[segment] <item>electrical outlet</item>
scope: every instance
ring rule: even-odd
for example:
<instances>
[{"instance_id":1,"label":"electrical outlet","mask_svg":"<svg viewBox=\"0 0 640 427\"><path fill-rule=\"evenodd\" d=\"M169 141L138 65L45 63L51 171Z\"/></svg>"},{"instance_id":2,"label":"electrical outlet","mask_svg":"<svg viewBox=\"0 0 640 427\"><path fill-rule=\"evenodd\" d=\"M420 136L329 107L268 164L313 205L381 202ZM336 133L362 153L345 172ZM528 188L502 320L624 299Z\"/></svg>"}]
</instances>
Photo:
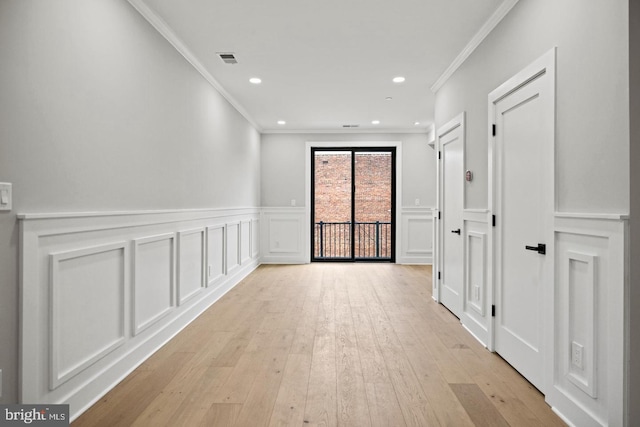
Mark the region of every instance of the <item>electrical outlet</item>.
<instances>
[{"instance_id":1,"label":"electrical outlet","mask_svg":"<svg viewBox=\"0 0 640 427\"><path fill-rule=\"evenodd\" d=\"M420 206L420 200L421 199L417 198L415 200L415 206Z\"/></svg>"},{"instance_id":2,"label":"electrical outlet","mask_svg":"<svg viewBox=\"0 0 640 427\"><path fill-rule=\"evenodd\" d=\"M296 199L291 199L291 206L294 207L297 205Z\"/></svg>"},{"instance_id":3,"label":"electrical outlet","mask_svg":"<svg viewBox=\"0 0 640 427\"><path fill-rule=\"evenodd\" d=\"M579 369L583 370L583 355L584 347L574 341L571 344L571 361L572 365Z\"/></svg>"}]
</instances>

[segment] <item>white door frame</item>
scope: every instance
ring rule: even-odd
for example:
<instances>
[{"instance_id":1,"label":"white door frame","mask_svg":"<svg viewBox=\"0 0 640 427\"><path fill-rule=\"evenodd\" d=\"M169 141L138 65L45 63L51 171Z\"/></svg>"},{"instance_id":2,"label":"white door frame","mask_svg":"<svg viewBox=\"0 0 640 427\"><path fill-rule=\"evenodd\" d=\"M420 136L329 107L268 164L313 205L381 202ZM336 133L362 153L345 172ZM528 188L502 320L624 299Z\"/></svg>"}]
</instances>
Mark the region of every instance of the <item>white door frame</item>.
<instances>
[{"instance_id":1,"label":"white door frame","mask_svg":"<svg viewBox=\"0 0 640 427\"><path fill-rule=\"evenodd\" d=\"M304 258L306 263L311 263L311 241L310 236L311 230L310 226L311 218L311 176L312 172L311 157L311 151L312 147L330 148L331 147L395 147L396 151L396 200L394 201L396 209L395 263L401 263L402 233L402 141L307 141L305 145L305 213L304 236Z\"/></svg>"},{"instance_id":2,"label":"white door frame","mask_svg":"<svg viewBox=\"0 0 640 427\"><path fill-rule=\"evenodd\" d=\"M548 211L544 223L547 249L547 256L550 263L547 276L544 280L546 284L542 297L544 306L543 327L545 334L543 341L543 394L553 383L553 357L554 347L553 343L554 313L554 292L553 288L554 278L554 214L556 206L555 177L555 131L556 125L555 108L556 48L553 48L489 94L488 99L488 142L489 218L496 221L497 227L489 227L488 270L488 282L494 285L488 287L489 294L488 299L495 305L497 301L497 292L498 282L497 272L501 269L498 242L500 236L500 207L497 202L501 185L500 178L496 176L498 163L501 157L501 153L496 145L496 139L493 134L493 125L495 121L496 110L495 103L502 99L542 74L546 74L550 77L546 79L553 101L549 107L552 117L551 126L547 139L551 142L545 147L546 169L542 172L550 206L545 207ZM496 320L494 316L489 323L489 350L495 351Z\"/></svg>"},{"instance_id":3,"label":"white door frame","mask_svg":"<svg viewBox=\"0 0 640 427\"><path fill-rule=\"evenodd\" d=\"M436 201L437 205L436 210L437 226L434 247L438 250L434 251L433 287L432 296L435 301L440 303L441 287L442 283L440 279L444 268L442 255L443 251L444 229L444 222L442 216L442 211L444 180L442 162L442 148L441 138L457 128L461 127L462 141L463 170L466 166L465 153L466 148L465 144L466 126L465 121L466 117L464 111L446 123L437 130L436 148L437 154L436 177L437 175L436 196ZM463 186L462 193L462 208L464 211L466 198L466 186ZM464 220L461 225L463 244L463 255L464 253ZM462 264L461 268L465 267Z\"/></svg>"}]
</instances>

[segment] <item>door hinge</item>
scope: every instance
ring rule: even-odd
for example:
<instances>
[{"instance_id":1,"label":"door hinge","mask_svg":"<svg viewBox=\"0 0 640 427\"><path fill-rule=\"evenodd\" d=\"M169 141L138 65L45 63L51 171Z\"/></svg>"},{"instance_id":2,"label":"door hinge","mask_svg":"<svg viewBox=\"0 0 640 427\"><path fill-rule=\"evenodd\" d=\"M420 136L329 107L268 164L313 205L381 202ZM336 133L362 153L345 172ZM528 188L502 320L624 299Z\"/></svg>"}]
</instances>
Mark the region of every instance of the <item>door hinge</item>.
<instances>
[{"instance_id":1,"label":"door hinge","mask_svg":"<svg viewBox=\"0 0 640 427\"><path fill-rule=\"evenodd\" d=\"M437 274L437 279L440 280L441 280L441 274L439 271Z\"/></svg>"},{"instance_id":2,"label":"door hinge","mask_svg":"<svg viewBox=\"0 0 640 427\"><path fill-rule=\"evenodd\" d=\"M438 215L438 220L442 219L441 218L441 213L439 210Z\"/></svg>"},{"instance_id":3,"label":"door hinge","mask_svg":"<svg viewBox=\"0 0 640 427\"><path fill-rule=\"evenodd\" d=\"M441 160L441 151L438 151L438 160Z\"/></svg>"},{"instance_id":4,"label":"door hinge","mask_svg":"<svg viewBox=\"0 0 640 427\"><path fill-rule=\"evenodd\" d=\"M497 132L496 129L496 125L494 124L492 124L492 136L494 136L495 137Z\"/></svg>"},{"instance_id":5,"label":"door hinge","mask_svg":"<svg viewBox=\"0 0 640 427\"><path fill-rule=\"evenodd\" d=\"M495 305L492 305L491 312L492 317L495 317L496 315L496 310Z\"/></svg>"},{"instance_id":6,"label":"door hinge","mask_svg":"<svg viewBox=\"0 0 640 427\"><path fill-rule=\"evenodd\" d=\"M496 215L492 215L492 226L495 227L496 225Z\"/></svg>"}]
</instances>

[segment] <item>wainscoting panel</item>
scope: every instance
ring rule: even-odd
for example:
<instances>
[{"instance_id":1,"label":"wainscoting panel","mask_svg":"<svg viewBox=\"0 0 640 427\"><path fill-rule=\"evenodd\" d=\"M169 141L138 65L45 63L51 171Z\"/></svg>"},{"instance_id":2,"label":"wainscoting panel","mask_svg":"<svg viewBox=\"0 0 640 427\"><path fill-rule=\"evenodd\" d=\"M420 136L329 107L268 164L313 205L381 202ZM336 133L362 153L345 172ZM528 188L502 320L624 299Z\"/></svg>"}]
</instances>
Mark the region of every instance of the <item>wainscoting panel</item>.
<instances>
[{"instance_id":1,"label":"wainscoting panel","mask_svg":"<svg viewBox=\"0 0 640 427\"><path fill-rule=\"evenodd\" d=\"M251 221L250 220L246 221L241 221L240 228L241 243L240 248L240 263L243 264L247 262L251 259L252 250L251 249Z\"/></svg>"},{"instance_id":2,"label":"wainscoting panel","mask_svg":"<svg viewBox=\"0 0 640 427\"><path fill-rule=\"evenodd\" d=\"M256 260L260 255L260 219L252 219L251 222L251 257Z\"/></svg>"},{"instance_id":3,"label":"wainscoting panel","mask_svg":"<svg viewBox=\"0 0 640 427\"><path fill-rule=\"evenodd\" d=\"M120 242L107 245L59 253L50 253L51 265L51 294L50 305L51 327L50 389L54 389L102 357L120 346L124 341L124 295L126 276L126 243Z\"/></svg>"},{"instance_id":4,"label":"wainscoting panel","mask_svg":"<svg viewBox=\"0 0 640 427\"><path fill-rule=\"evenodd\" d=\"M466 306L482 317L485 315L485 284L486 246L486 233L482 233L470 231L466 235L466 276L465 280L466 284Z\"/></svg>"},{"instance_id":5,"label":"wainscoting panel","mask_svg":"<svg viewBox=\"0 0 640 427\"><path fill-rule=\"evenodd\" d=\"M308 230L305 226L305 212L304 208L296 207L290 208L263 208L262 218L264 226L262 232L262 241L263 245L262 252L262 263L270 263L283 264L288 263L295 264L308 262L310 258L310 254L305 254L305 230Z\"/></svg>"},{"instance_id":6,"label":"wainscoting panel","mask_svg":"<svg viewBox=\"0 0 640 427\"><path fill-rule=\"evenodd\" d=\"M226 227L223 223L219 225L207 227L207 257L208 261L207 268L207 286L212 286L221 281L226 274L225 255L225 245Z\"/></svg>"},{"instance_id":7,"label":"wainscoting panel","mask_svg":"<svg viewBox=\"0 0 640 427\"><path fill-rule=\"evenodd\" d=\"M464 299L463 314L460 322L482 343L487 347L489 342L490 304L487 274L488 268L488 212L484 210L463 210L464 258Z\"/></svg>"},{"instance_id":8,"label":"wainscoting panel","mask_svg":"<svg viewBox=\"0 0 640 427\"><path fill-rule=\"evenodd\" d=\"M175 305L175 233L169 233L161 235L134 239L134 262L133 291L133 334L135 335L150 326L170 312Z\"/></svg>"},{"instance_id":9,"label":"wainscoting panel","mask_svg":"<svg viewBox=\"0 0 640 427\"><path fill-rule=\"evenodd\" d=\"M226 259L227 263L226 268L228 274L233 274L236 270L240 268L240 222L227 223L227 238Z\"/></svg>"},{"instance_id":10,"label":"wainscoting panel","mask_svg":"<svg viewBox=\"0 0 640 427\"><path fill-rule=\"evenodd\" d=\"M20 298L21 304L20 403L70 404L70 419L74 419L253 270L259 263L252 245L260 245L260 237L252 234L258 230L260 208L111 213L20 214ZM234 268L226 270L226 260ZM245 257L240 266L240 253ZM244 236L240 239L241 225Z\"/></svg>"},{"instance_id":11,"label":"wainscoting panel","mask_svg":"<svg viewBox=\"0 0 640 427\"><path fill-rule=\"evenodd\" d=\"M399 232L401 232L401 249L397 257L396 262L402 264L431 264L433 261L433 218L431 208L423 208L403 207L400 217L400 222Z\"/></svg>"},{"instance_id":12,"label":"wainscoting panel","mask_svg":"<svg viewBox=\"0 0 640 427\"><path fill-rule=\"evenodd\" d=\"M178 232L178 305L182 305L190 298L200 291L205 287L204 271L205 237L205 228L192 229L192 230Z\"/></svg>"},{"instance_id":13,"label":"wainscoting panel","mask_svg":"<svg viewBox=\"0 0 640 427\"><path fill-rule=\"evenodd\" d=\"M624 373L624 297L626 290L625 274L626 268L625 242L627 231L627 223L624 217L611 215L577 215L557 214L555 221L555 297L553 315L554 333L552 337L552 386L547 396L548 402L561 414L575 425L588 426L622 425Z\"/></svg>"}]
</instances>

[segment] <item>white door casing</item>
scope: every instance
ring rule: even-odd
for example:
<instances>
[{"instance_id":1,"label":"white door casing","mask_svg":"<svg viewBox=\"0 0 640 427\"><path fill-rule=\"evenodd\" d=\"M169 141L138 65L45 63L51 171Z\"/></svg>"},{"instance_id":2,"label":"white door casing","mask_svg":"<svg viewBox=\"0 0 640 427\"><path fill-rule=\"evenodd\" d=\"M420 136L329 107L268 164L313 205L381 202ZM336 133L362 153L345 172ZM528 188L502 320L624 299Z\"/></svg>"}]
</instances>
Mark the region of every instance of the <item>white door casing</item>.
<instances>
[{"instance_id":1,"label":"white door casing","mask_svg":"<svg viewBox=\"0 0 640 427\"><path fill-rule=\"evenodd\" d=\"M552 347L553 267L554 247L553 216L555 207L554 174L555 107L555 48L489 94L490 145L489 152L490 208L495 218L491 250L494 291L495 318L491 330L493 348L544 394L551 367L547 365ZM545 245L545 254L535 250L540 243Z\"/></svg>"},{"instance_id":2,"label":"white door casing","mask_svg":"<svg viewBox=\"0 0 640 427\"><path fill-rule=\"evenodd\" d=\"M464 145L465 131L464 112L446 124L439 130L438 137L439 159L439 171L438 175L439 183L438 200L441 217L439 222L440 262L439 300L460 319L463 313L464 292L463 277L463 226L464 192Z\"/></svg>"}]
</instances>

